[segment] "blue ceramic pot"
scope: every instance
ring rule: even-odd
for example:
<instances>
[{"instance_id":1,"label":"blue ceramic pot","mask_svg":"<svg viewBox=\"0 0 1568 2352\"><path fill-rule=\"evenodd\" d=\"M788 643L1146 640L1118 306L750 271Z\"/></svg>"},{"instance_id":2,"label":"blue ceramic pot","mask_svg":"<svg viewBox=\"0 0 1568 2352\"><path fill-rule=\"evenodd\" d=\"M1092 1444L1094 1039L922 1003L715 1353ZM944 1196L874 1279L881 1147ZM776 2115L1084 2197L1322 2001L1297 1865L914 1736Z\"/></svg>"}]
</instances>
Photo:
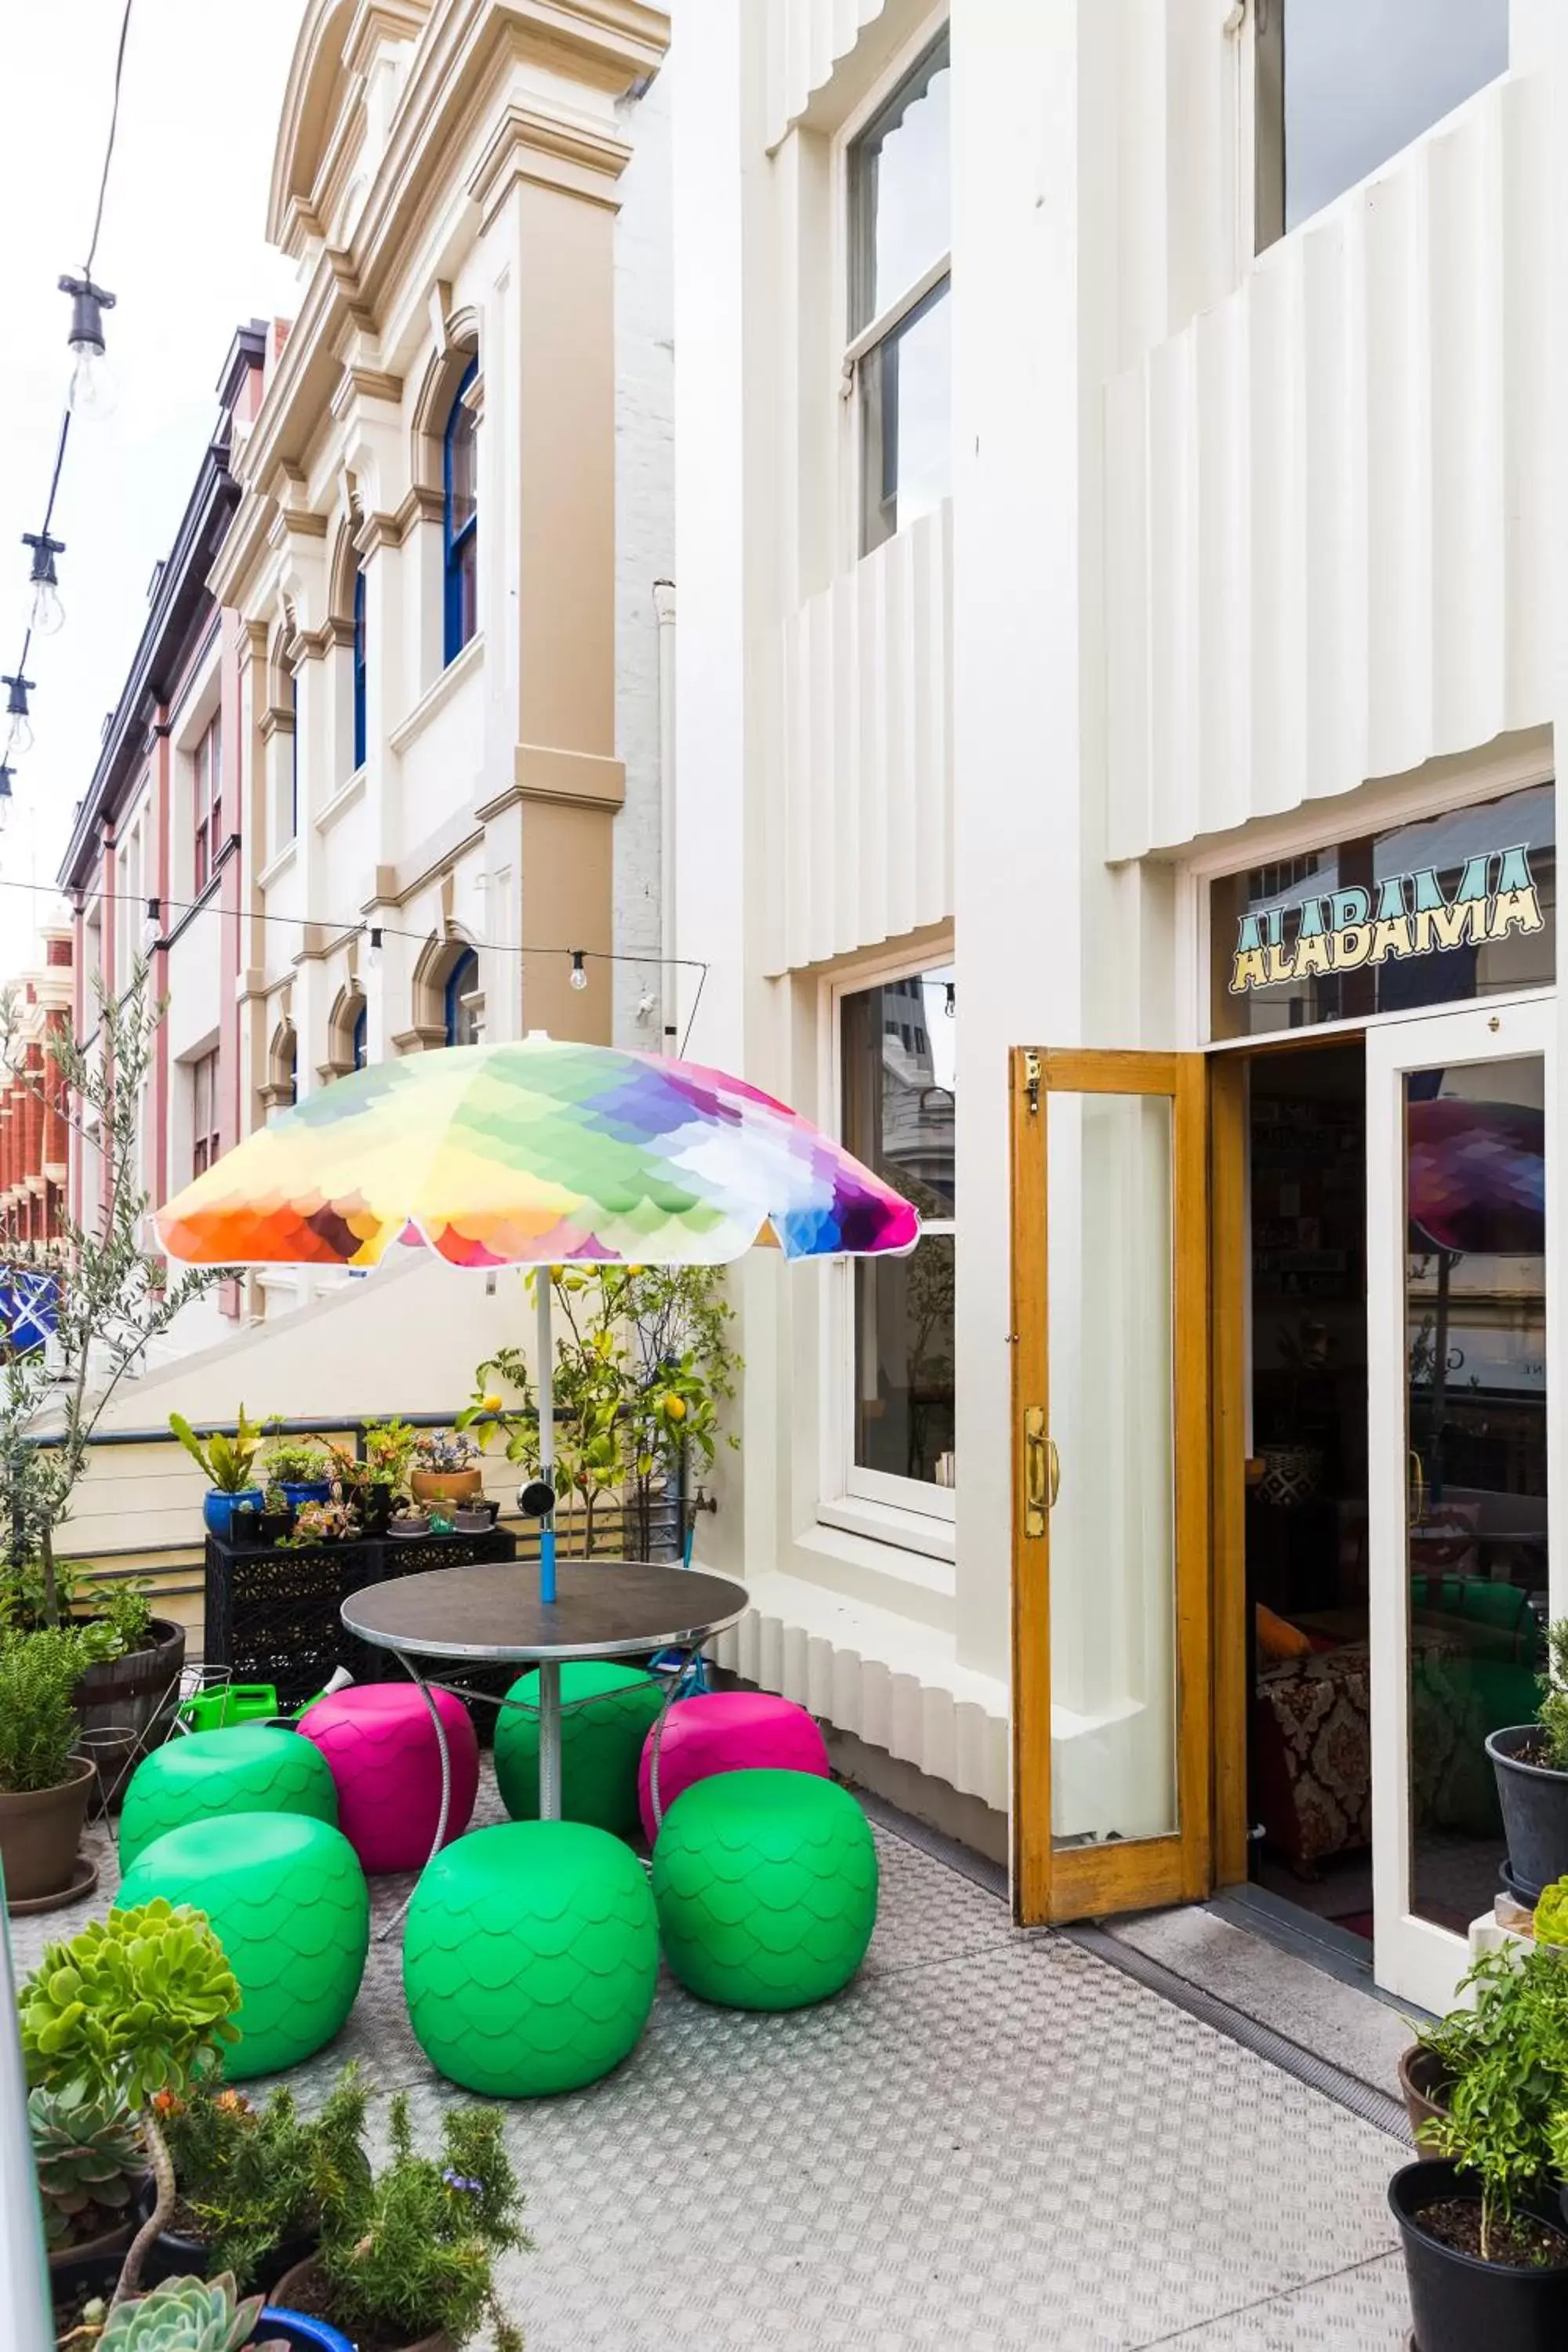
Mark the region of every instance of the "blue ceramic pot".
<instances>
[{"instance_id":1,"label":"blue ceramic pot","mask_svg":"<svg viewBox=\"0 0 1568 2352\"><path fill-rule=\"evenodd\" d=\"M230 1493L210 1488L204 1498L203 1510L204 1523L210 1533L223 1542L234 1541L233 1517L237 1506L247 1503L258 1514L263 1509L264 1496L259 1486Z\"/></svg>"},{"instance_id":2,"label":"blue ceramic pot","mask_svg":"<svg viewBox=\"0 0 1568 2352\"><path fill-rule=\"evenodd\" d=\"M279 1482L280 1489L290 1509L297 1512L301 1505L311 1502L325 1502L331 1497L331 1481L325 1479L317 1481L300 1482Z\"/></svg>"},{"instance_id":3,"label":"blue ceramic pot","mask_svg":"<svg viewBox=\"0 0 1568 2352\"><path fill-rule=\"evenodd\" d=\"M255 2331L258 2340L277 2339L291 2347L291 2352L355 2352L351 2339L331 2324L282 2308L268 2305L262 2311Z\"/></svg>"}]
</instances>

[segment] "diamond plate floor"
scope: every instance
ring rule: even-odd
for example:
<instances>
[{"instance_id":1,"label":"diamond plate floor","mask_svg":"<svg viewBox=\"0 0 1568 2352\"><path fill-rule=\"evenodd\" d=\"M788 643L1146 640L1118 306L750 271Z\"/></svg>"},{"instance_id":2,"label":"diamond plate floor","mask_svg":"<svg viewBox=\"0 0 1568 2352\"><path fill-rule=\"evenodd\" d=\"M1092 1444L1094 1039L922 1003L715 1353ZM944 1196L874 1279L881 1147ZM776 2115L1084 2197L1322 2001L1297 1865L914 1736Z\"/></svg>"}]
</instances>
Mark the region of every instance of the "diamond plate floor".
<instances>
[{"instance_id":1,"label":"diamond plate floor","mask_svg":"<svg viewBox=\"0 0 1568 2352\"><path fill-rule=\"evenodd\" d=\"M1016 1933L996 1896L880 1827L881 1913L866 1970L837 2002L785 2016L748 2016L704 2008L666 1978L640 2048L616 2074L584 2093L510 2108L509 2137L539 2252L507 2265L504 2292L536 2352L711 2352L843 2346L849 2352L1103 2352L1169 2345L1226 2352L1397 2352L1409 2330L1404 2279L1383 2192L1404 2152L1383 2134L1061 1938ZM417 2121L431 2124L453 2093L437 2081L407 2031L396 1939L374 1946L361 2000L338 2042L290 2078L307 2099L357 2055L379 2094L409 2087ZM102 1907L115 1878L111 1853L95 1842L106 1866L96 1904L11 1925L19 1974L45 1944ZM376 1914L390 1916L408 1882L376 1882ZM478 1820L500 1817L488 1765Z\"/></svg>"}]
</instances>

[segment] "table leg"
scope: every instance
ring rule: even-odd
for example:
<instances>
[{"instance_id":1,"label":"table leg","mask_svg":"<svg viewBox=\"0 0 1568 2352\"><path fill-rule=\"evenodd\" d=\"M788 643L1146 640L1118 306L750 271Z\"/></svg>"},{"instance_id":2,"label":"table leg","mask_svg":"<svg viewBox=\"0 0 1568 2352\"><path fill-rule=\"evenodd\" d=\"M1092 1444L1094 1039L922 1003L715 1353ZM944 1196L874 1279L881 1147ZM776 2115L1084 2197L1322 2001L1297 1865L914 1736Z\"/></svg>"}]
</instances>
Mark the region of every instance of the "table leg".
<instances>
[{"instance_id":1,"label":"table leg","mask_svg":"<svg viewBox=\"0 0 1568 2352\"><path fill-rule=\"evenodd\" d=\"M539 1664L539 1759L540 1819L559 1821L562 1817L562 1741L560 1664L549 1659Z\"/></svg>"},{"instance_id":2,"label":"table leg","mask_svg":"<svg viewBox=\"0 0 1568 2352\"><path fill-rule=\"evenodd\" d=\"M431 1717L437 1738L441 1773L441 1799L434 1843L426 1867L441 1852L445 1841L450 1808L451 1780L450 1751L445 1724L434 1694L416 1666L404 1654L393 1653L415 1682ZM398 1911L377 1932L377 1941L387 1940L405 1918L416 1890L412 1889Z\"/></svg>"}]
</instances>

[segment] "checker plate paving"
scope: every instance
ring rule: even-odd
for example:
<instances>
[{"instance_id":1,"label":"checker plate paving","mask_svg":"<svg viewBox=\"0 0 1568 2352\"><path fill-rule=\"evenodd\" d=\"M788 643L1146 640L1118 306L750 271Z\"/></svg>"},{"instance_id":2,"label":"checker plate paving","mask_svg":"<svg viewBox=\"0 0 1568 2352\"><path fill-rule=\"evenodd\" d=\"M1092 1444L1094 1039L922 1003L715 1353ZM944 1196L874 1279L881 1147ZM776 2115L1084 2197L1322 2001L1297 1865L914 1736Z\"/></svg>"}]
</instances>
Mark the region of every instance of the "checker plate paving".
<instances>
[{"instance_id":1,"label":"checker plate paving","mask_svg":"<svg viewBox=\"0 0 1568 2352\"><path fill-rule=\"evenodd\" d=\"M1384 2188L1405 2153L1392 2139L1060 1937L1016 1933L993 1894L880 1828L881 1912L865 1969L846 1995L817 2009L770 2016L708 2009L664 1976L647 2033L627 2063L588 2091L509 2107L509 2138L539 2252L504 2264L503 2296L538 2352L740 2352L740 2347L847 2347L847 2352L1098 2352L1160 2345L1216 2352L1404 2352L1410 2318ZM374 1943L355 2012L331 2048L289 2076L307 2104L356 2055L379 2095L407 2087L423 2132L457 2095L435 2078L408 2031L397 1937ZM91 1832L104 1877L93 1901L10 1929L19 1974L48 1941L100 1912L115 1881L112 1852ZM374 1881L377 1923L391 1918L411 1881ZM475 1823L502 1818L487 1759Z\"/></svg>"}]
</instances>

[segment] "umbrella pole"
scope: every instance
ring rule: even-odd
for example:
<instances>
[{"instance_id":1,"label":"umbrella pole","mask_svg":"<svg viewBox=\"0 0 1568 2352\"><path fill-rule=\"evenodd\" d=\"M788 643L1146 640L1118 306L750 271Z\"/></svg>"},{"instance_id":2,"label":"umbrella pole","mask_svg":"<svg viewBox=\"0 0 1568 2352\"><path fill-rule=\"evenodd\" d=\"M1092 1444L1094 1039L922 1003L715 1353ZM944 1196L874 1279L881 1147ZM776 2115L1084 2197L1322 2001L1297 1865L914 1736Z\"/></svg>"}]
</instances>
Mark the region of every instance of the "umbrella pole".
<instances>
[{"instance_id":1,"label":"umbrella pole","mask_svg":"<svg viewBox=\"0 0 1568 2352\"><path fill-rule=\"evenodd\" d=\"M540 1407L540 1462L542 1477L553 1490L555 1451L553 1419L553 1360L552 1326L552 1286L549 1265L540 1265L536 1275L536 1336ZM553 1503L542 1520L541 1534L541 1600L548 1605L556 1600L556 1539Z\"/></svg>"}]
</instances>

